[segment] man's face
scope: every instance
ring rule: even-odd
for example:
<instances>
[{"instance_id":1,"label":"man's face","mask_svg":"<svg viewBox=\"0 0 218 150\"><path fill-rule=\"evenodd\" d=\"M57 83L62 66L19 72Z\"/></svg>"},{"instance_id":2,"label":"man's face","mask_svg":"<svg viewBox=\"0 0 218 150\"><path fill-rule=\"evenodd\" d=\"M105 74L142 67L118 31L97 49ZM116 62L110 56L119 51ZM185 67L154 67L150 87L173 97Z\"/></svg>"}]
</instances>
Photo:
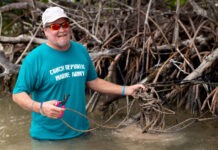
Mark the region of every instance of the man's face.
<instances>
[{"instance_id":1,"label":"man's face","mask_svg":"<svg viewBox=\"0 0 218 150\"><path fill-rule=\"evenodd\" d=\"M53 48L59 50L67 50L69 48L70 44L70 36L71 36L69 23L67 18L61 18L51 23L47 23L43 29L44 29L44 32L48 40L47 44Z\"/></svg>"}]
</instances>

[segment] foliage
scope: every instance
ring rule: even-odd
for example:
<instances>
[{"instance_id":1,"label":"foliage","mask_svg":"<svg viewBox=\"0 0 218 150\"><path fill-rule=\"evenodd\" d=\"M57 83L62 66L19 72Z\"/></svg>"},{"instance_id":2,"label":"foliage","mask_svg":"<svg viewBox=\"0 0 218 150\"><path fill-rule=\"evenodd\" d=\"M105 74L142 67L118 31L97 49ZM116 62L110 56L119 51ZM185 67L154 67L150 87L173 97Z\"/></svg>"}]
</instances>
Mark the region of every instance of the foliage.
<instances>
[{"instance_id":1,"label":"foliage","mask_svg":"<svg viewBox=\"0 0 218 150\"><path fill-rule=\"evenodd\" d=\"M48 0L40 0L40 2L47 3L48 3Z\"/></svg>"},{"instance_id":2,"label":"foliage","mask_svg":"<svg viewBox=\"0 0 218 150\"><path fill-rule=\"evenodd\" d=\"M15 22L14 24L13 18L12 20L9 16L5 16L3 17L4 21L3 24L3 28L2 35L12 36L16 36L22 33L23 26L22 25L20 22Z\"/></svg>"},{"instance_id":3,"label":"foliage","mask_svg":"<svg viewBox=\"0 0 218 150\"><path fill-rule=\"evenodd\" d=\"M20 10L13 10L9 12L3 13L2 16L3 20L4 20L2 24L2 35L12 36L16 36L23 33L24 26L23 21L24 17L25 19L25 14L28 12L24 9ZM24 20L28 20L27 18Z\"/></svg>"},{"instance_id":4,"label":"foliage","mask_svg":"<svg viewBox=\"0 0 218 150\"><path fill-rule=\"evenodd\" d=\"M165 2L170 9L175 9L177 5L177 0L165 0ZM180 0L180 6L184 6L186 4L187 0Z\"/></svg>"}]
</instances>

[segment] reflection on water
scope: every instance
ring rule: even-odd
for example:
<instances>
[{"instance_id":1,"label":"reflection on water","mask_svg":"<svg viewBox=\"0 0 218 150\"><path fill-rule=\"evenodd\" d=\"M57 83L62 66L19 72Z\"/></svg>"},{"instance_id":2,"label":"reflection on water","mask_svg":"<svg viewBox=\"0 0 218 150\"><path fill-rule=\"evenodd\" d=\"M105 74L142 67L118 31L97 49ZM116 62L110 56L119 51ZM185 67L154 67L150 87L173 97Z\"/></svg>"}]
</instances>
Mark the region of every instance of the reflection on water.
<instances>
[{"instance_id":1,"label":"reflection on water","mask_svg":"<svg viewBox=\"0 0 218 150\"><path fill-rule=\"evenodd\" d=\"M15 104L14 104L9 96L0 96L0 150L42 150L73 150L71 149L81 150L142 150L146 149L151 150L164 150L168 149L172 150L176 149L177 150L213 150L217 149L218 145L218 120L206 122L196 123L190 127L180 132L162 135L145 135L145 138L138 138L137 134L133 134L137 131L133 128L127 130L121 134L121 131L105 129L99 129L87 135L84 135L80 137L68 140L58 141L40 141L32 140L29 136L29 123L31 118L30 113L25 111Z\"/></svg>"},{"instance_id":2,"label":"reflection on water","mask_svg":"<svg viewBox=\"0 0 218 150\"><path fill-rule=\"evenodd\" d=\"M28 132L30 117L30 115L15 104L12 101L9 96L0 96L0 148L1 150L5 149L7 150L9 145L10 145L16 149L17 147L17 145L26 145L25 143L31 139L28 136Z\"/></svg>"}]
</instances>

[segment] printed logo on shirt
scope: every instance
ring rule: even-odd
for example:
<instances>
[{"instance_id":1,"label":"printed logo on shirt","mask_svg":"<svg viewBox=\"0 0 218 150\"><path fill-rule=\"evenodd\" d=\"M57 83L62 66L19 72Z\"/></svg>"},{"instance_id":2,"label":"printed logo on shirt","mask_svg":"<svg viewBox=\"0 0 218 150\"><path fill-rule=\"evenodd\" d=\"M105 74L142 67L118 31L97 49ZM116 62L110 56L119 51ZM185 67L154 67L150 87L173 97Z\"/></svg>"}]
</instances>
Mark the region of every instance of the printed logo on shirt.
<instances>
[{"instance_id":1,"label":"printed logo on shirt","mask_svg":"<svg viewBox=\"0 0 218 150\"><path fill-rule=\"evenodd\" d=\"M85 65L83 64L67 64L65 65L59 66L50 70L49 71L49 72L51 76L55 76L56 81L57 81L68 78L72 77L74 78L78 77L82 77L85 76Z\"/></svg>"}]
</instances>

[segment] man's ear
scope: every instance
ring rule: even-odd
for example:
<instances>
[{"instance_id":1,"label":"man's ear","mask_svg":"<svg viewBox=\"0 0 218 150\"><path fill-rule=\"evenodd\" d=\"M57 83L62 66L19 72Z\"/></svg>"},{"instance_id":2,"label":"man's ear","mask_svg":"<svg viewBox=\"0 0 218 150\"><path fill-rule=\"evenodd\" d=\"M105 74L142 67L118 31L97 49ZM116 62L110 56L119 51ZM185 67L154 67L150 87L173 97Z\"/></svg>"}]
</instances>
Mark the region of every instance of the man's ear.
<instances>
[{"instance_id":1,"label":"man's ear","mask_svg":"<svg viewBox=\"0 0 218 150\"><path fill-rule=\"evenodd\" d=\"M49 30L45 27L42 28L45 35L47 38L47 32L45 31Z\"/></svg>"}]
</instances>

